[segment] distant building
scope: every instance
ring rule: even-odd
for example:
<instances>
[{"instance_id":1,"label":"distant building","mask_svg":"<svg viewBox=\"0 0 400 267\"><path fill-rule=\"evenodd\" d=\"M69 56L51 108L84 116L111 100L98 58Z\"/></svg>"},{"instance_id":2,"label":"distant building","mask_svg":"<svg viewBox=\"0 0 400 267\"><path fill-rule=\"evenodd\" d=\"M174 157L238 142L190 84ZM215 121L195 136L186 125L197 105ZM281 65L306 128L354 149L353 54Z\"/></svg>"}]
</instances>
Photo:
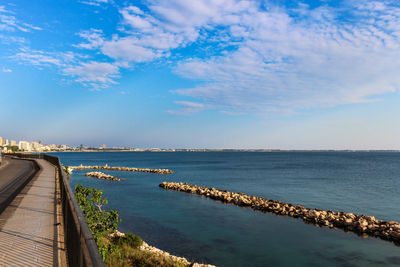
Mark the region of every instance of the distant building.
<instances>
[{"instance_id":1,"label":"distant building","mask_svg":"<svg viewBox=\"0 0 400 267\"><path fill-rule=\"evenodd\" d=\"M35 151L41 151L42 145L38 142L31 142L30 144L32 149Z\"/></svg>"},{"instance_id":2,"label":"distant building","mask_svg":"<svg viewBox=\"0 0 400 267\"><path fill-rule=\"evenodd\" d=\"M9 141L10 140L6 139L4 145L4 146L8 146L9 145Z\"/></svg>"},{"instance_id":3,"label":"distant building","mask_svg":"<svg viewBox=\"0 0 400 267\"><path fill-rule=\"evenodd\" d=\"M58 149L57 145L53 144L47 146L51 149L49 150L57 150Z\"/></svg>"},{"instance_id":4,"label":"distant building","mask_svg":"<svg viewBox=\"0 0 400 267\"><path fill-rule=\"evenodd\" d=\"M0 137L0 146L3 146L4 141L3 137Z\"/></svg>"},{"instance_id":5,"label":"distant building","mask_svg":"<svg viewBox=\"0 0 400 267\"><path fill-rule=\"evenodd\" d=\"M20 141L18 146L19 148L19 150L28 151L32 151L32 148L30 142L24 141Z\"/></svg>"},{"instance_id":6,"label":"distant building","mask_svg":"<svg viewBox=\"0 0 400 267\"><path fill-rule=\"evenodd\" d=\"M17 146L17 144L15 140L11 140L10 145L11 146Z\"/></svg>"},{"instance_id":7,"label":"distant building","mask_svg":"<svg viewBox=\"0 0 400 267\"><path fill-rule=\"evenodd\" d=\"M101 149L106 149L106 145L104 144L103 144L98 148Z\"/></svg>"},{"instance_id":8,"label":"distant building","mask_svg":"<svg viewBox=\"0 0 400 267\"><path fill-rule=\"evenodd\" d=\"M51 151L52 150L49 145L46 145L42 146L42 151Z\"/></svg>"}]
</instances>

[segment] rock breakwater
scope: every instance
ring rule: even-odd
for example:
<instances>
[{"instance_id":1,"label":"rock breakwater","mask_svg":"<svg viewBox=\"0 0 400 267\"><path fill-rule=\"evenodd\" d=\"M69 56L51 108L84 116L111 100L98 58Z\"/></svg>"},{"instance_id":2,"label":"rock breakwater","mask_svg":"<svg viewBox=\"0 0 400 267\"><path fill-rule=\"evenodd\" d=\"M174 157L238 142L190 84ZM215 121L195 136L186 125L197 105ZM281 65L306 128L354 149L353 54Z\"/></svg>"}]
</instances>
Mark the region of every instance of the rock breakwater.
<instances>
[{"instance_id":1,"label":"rock breakwater","mask_svg":"<svg viewBox=\"0 0 400 267\"><path fill-rule=\"evenodd\" d=\"M110 170L121 171L140 172L152 173L163 174L172 174L173 172L172 170L166 169L152 169L144 168L124 167L118 167L108 166L107 164L103 166L86 166L82 165L78 166L71 166L68 168L75 169L97 169Z\"/></svg>"},{"instance_id":2,"label":"rock breakwater","mask_svg":"<svg viewBox=\"0 0 400 267\"><path fill-rule=\"evenodd\" d=\"M354 232L365 237L372 236L380 238L384 240L393 241L396 245L400 245L400 222L378 220L373 216L361 215L343 212L328 211L317 209L308 209L301 205L295 205L274 200L269 200L264 198L248 195L242 193L230 192L226 190L220 190L213 188L202 187L185 183L163 182L159 186L165 189L179 191L208 197L212 199L245 207L251 207L252 209L301 219L307 223L311 223L315 225L341 229Z\"/></svg>"},{"instance_id":3,"label":"rock breakwater","mask_svg":"<svg viewBox=\"0 0 400 267\"><path fill-rule=\"evenodd\" d=\"M100 172L89 172L84 175L90 177L95 177L99 179L112 180L117 181L126 180L123 178L118 178L114 176L110 175Z\"/></svg>"}]
</instances>

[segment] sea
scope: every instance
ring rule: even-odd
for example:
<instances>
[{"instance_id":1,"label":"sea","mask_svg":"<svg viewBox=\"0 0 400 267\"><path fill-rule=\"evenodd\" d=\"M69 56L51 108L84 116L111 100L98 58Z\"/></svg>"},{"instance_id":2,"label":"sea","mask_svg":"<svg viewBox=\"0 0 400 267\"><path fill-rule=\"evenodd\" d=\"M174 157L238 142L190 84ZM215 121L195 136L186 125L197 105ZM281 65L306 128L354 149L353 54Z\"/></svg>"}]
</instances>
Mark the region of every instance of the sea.
<instances>
[{"instance_id":1,"label":"sea","mask_svg":"<svg viewBox=\"0 0 400 267\"><path fill-rule=\"evenodd\" d=\"M74 170L71 177L71 187L78 183L103 190L103 194L109 201L107 208L118 210L122 221L119 226L120 232L131 232L142 237L149 244L173 254L193 261L221 266L400 266L400 246L372 237L365 238L339 229L324 228L305 223L300 219L266 213L217 201L196 195L159 188L161 182L183 182L262 197L319 209L349 212L374 216L378 219L400 221L400 153L394 152L63 152L53 154L60 157L62 164L70 166L79 165L102 165L147 168L165 168L173 170L174 174L158 174L134 172L104 171L104 172L126 180L118 182L85 177L86 170Z\"/></svg>"}]
</instances>

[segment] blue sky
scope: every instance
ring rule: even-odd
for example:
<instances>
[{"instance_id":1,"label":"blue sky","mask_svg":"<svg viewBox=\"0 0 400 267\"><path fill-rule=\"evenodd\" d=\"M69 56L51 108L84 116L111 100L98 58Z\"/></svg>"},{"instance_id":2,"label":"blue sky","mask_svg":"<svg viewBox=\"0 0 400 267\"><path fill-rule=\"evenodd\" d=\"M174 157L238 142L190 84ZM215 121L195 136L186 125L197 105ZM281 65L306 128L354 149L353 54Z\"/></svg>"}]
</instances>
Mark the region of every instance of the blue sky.
<instances>
[{"instance_id":1,"label":"blue sky","mask_svg":"<svg viewBox=\"0 0 400 267\"><path fill-rule=\"evenodd\" d=\"M12 139L41 140L45 143L55 143L120 146L178 148L271 148L294 149L400 149L400 94L400 3L396 1L331 0L311 1L172 0L122 1L113 0L41 1L13 0L0 2L0 135Z\"/></svg>"}]
</instances>

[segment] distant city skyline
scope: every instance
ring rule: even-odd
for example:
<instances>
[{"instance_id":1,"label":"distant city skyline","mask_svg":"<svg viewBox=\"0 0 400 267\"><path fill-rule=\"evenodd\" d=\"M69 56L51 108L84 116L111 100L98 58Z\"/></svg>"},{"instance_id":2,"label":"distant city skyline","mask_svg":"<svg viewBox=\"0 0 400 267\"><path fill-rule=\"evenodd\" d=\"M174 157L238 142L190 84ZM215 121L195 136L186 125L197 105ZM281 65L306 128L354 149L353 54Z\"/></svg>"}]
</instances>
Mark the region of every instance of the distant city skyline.
<instances>
[{"instance_id":1,"label":"distant city skyline","mask_svg":"<svg viewBox=\"0 0 400 267\"><path fill-rule=\"evenodd\" d=\"M39 1L13 0L0 3L0 133L14 140L44 140L48 144L57 144L117 147L160 148L241 148L264 149L400 149L400 73L400 1L383 1L351 0L275 1L206 0L192 1L181 0L127 1L113 0Z\"/></svg>"},{"instance_id":2,"label":"distant city skyline","mask_svg":"<svg viewBox=\"0 0 400 267\"><path fill-rule=\"evenodd\" d=\"M8 139L0 136L0 152L10 153L29 152L100 152L119 151L142 152L211 152L209 151L218 152L232 152L236 151L255 152L325 152L331 152L335 151L340 152L375 152L379 151L386 152L400 152L400 150L392 149L370 149L372 150L364 149L359 150L355 149L308 149L267 149L263 148L259 149L211 148L168 148L146 147L122 146L107 147L106 144L87 146L83 144L77 145L55 144L43 144L40 140L36 141L14 140L9 141Z\"/></svg>"}]
</instances>

